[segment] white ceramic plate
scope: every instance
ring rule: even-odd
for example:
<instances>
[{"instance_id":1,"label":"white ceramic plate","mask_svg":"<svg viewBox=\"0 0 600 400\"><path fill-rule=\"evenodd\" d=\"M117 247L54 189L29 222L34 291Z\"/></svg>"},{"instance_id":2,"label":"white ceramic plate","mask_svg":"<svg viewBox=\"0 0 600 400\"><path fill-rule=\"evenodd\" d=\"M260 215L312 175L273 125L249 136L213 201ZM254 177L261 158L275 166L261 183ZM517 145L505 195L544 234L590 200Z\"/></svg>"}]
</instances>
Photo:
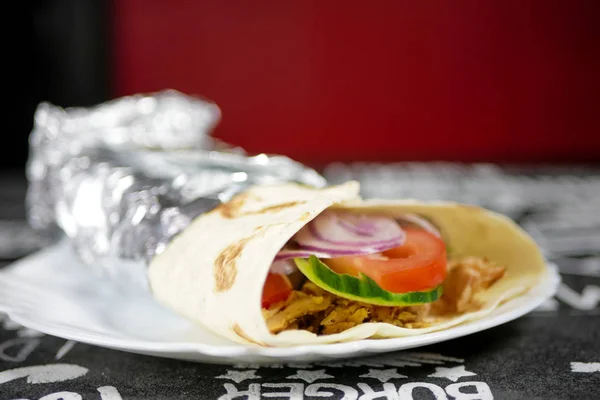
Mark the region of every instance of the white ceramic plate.
<instances>
[{"instance_id":1,"label":"white ceramic plate","mask_svg":"<svg viewBox=\"0 0 600 400\"><path fill-rule=\"evenodd\" d=\"M357 342L322 345L309 345L286 348L265 348L238 344L219 337L171 312L159 304L142 288L96 277L76 259L67 243L63 242L24 259L0 271L0 311L4 311L17 323L48 334L85 343L136 353L202 362L231 364L248 363L270 363L324 361L412 348L453 339L496 326L515 319L531 311L553 295L560 281L557 269L549 265L544 281L525 295L506 303L485 318L442 331L417 336L394 339L362 340Z\"/></svg>"}]
</instances>

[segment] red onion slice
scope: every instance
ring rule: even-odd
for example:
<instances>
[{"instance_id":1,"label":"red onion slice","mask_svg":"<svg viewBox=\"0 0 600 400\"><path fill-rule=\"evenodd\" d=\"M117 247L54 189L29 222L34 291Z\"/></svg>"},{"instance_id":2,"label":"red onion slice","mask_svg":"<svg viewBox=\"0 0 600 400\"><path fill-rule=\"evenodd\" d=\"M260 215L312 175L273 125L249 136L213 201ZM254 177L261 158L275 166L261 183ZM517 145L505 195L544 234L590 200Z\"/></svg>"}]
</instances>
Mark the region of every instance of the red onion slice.
<instances>
[{"instance_id":1,"label":"red onion slice","mask_svg":"<svg viewBox=\"0 0 600 400\"><path fill-rule=\"evenodd\" d=\"M277 260L272 263L270 268L270 272L279 274L284 275L290 275L295 272L297 268L294 262L290 259L285 259L281 260Z\"/></svg>"},{"instance_id":2,"label":"red onion slice","mask_svg":"<svg viewBox=\"0 0 600 400\"><path fill-rule=\"evenodd\" d=\"M408 223L419 227L441 238L439 230L430 222L424 218L414 214L406 214L396 219L383 216L363 215L334 211L325 211L308 224L293 237L291 247L288 245L275 256L275 264L294 258L308 258L311 254L321 258L332 258L345 256L374 254L403 245L405 238L405 233L401 227L401 223Z\"/></svg>"},{"instance_id":3,"label":"red onion slice","mask_svg":"<svg viewBox=\"0 0 600 400\"><path fill-rule=\"evenodd\" d=\"M325 211L312 221L295 235L294 240L302 247L309 247L340 249L354 249L358 247L379 248L387 247L388 248L400 246L404 241L404 232L394 219L383 216L377 216L357 215L343 212Z\"/></svg>"},{"instance_id":4,"label":"red onion slice","mask_svg":"<svg viewBox=\"0 0 600 400\"><path fill-rule=\"evenodd\" d=\"M441 237L440 231L430 222L426 219L422 217L415 214L405 214L398 218L399 222L405 221L418 226L424 230L437 236L437 237Z\"/></svg>"},{"instance_id":5,"label":"red onion slice","mask_svg":"<svg viewBox=\"0 0 600 400\"><path fill-rule=\"evenodd\" d=\"M275 258L275 261L285 260L295 258L307 258L311 255L314 255L319 258L331 258L330 254L325 252L321 252L308 250L304 249L284 249L279 251Z\"/></svg>"},{"instance_id":6,"label":"red onion slice","mask_svg":"<svg viewBox=\"0 0 600 400\"><path fill-rule=\"evenodd\" d=\"M278 253L276 260L283 260L296 257L303 258L314 255L320 258L331 258L343 256L371 254L381 252L397 246L401 246L405 238L404 232L394 219L382 216L357 215L343 212L326 211L313 220L295 235L292 240L297 244L299 248L289 249L284 249Z\"/></svg>"}]
</instances>

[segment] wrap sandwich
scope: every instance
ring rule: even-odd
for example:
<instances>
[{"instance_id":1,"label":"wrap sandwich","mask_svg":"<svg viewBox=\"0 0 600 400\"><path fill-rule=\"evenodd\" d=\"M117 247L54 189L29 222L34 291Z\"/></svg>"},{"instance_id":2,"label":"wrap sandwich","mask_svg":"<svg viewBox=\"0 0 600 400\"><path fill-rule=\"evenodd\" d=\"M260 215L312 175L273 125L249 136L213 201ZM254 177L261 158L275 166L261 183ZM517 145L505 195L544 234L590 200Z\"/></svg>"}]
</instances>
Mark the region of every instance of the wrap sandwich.
<instances>
[{"instance_id":1,"label":"wrap sandwich","mask_svg":"<svg viewBox=\"0 0 600 400\"><path fill-rule=\"evenodd\" d=\"M368 338L396 338L445 329L486 315L500 304L525 293L544 277L545 262L534 241L509 218L477 207L441 202L361 200L357 181L322 189L293 184L253 187L213 210L199 216L149 264L149 286L158 301L185 317L232 341L263 346L286 346L353 341Z\"/></svg>"}]
</instances>

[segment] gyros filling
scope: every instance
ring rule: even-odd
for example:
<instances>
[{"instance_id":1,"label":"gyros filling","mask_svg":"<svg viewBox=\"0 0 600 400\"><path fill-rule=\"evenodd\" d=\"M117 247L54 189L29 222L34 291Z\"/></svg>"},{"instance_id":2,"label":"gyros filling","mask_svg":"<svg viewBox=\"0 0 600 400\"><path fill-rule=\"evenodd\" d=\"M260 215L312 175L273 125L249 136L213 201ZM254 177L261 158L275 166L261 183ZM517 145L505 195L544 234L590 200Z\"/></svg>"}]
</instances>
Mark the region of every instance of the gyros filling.
<instances>
[{"instance_id":1,"label":"gyros filling","mask_svg":"<svg viewBox=\"0 0 600 400\"><path fill-rule=\"evenodd\" d=\"M441 316L455 315L478 310L477 294L488 288L504 275L505 268L485 259L476 257L448 260L445 244L439 231L428 221L416 215L406 215L396 219L379 215L359 215L348 212L326 211L313 220L295 235L278 254L267 276L262 297L263 314L270 332L276 333L286 330L304 330L323 335L338 333L363 323L380 322L407 328L422 328L428 326Z\"/></svg>"}]
</instances>

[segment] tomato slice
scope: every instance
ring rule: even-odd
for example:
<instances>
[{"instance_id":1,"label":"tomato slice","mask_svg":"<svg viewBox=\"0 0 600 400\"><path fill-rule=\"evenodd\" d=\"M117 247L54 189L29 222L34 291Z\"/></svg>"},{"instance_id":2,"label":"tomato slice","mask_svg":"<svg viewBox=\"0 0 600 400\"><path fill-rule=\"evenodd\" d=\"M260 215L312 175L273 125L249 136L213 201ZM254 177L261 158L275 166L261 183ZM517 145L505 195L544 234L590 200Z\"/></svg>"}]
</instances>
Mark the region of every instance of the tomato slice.
<instances>
[{"instance_id":1,"label":"tomato slice","mask_svg":"<svg viewBox=\"0 0 600 400\"><path fill-rule=\"evenodd\" d=\"M267 308L278 302L286 300L292 291L292 286L290 281L287 276L280 274L269 272L263 288L262 301L262 307Z\"/></svg>"},{"instance_id":2,"label":"tomato slice","mask_svg":"<svg viewBox=\"0 0 600 400\"><path fill-rule=\"evenodd\" d=\"M358 277L360 272L372 279L383 289L395 293L403 293L430 289L442 283L446 277L447 271L446 251L444 242L438 237L424 230L416 228L405 228L406 240L402 246L391 249L379 254L360 256L350 256L321 260L337 273L344 273Z\"/></svg>"}]
</instances>

